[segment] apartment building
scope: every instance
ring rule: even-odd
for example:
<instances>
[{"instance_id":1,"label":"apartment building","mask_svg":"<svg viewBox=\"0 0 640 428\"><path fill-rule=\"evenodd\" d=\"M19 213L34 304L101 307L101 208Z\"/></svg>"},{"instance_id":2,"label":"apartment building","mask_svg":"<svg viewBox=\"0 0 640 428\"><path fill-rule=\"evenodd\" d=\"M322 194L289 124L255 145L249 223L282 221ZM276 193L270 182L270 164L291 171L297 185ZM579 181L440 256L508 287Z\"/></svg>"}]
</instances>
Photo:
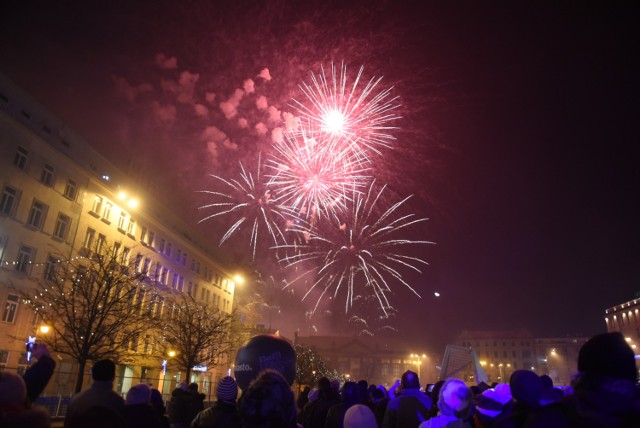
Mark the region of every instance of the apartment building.
<instances>
[{"instance_id":1,"label":"apartment building","mask_svg":"<svg viewBox=\"0 0 640 428\"><path fill-rule=\"evenodd\" d=\"M32 287L49 274L56 264L88 256L110 243L124 263L134 259L136 268L152 277L154 286L171 293L187 293L216 310L231 313L234 303L234 284L231 274L200 235L93 148L86 141L26 94L4 76L0 75L0 306L0 369L26 370L25 345L26 337L44 333L38 332L39 321L31 310L23 304L15 290ZM162 366L162 359L148 357L131 365L119 366L117 389L125 393L132 383L147 382L168 392L181 380L181 373ZM57 372L48 387L47 393L71 394L75 379L75 363L58 354ZM190 381L198 382L206 393L227 371L232 361L224 361L215 369L197 367ZM148 340L142 338L134 347L149 347Z\"/></svg>"}]
</instances>

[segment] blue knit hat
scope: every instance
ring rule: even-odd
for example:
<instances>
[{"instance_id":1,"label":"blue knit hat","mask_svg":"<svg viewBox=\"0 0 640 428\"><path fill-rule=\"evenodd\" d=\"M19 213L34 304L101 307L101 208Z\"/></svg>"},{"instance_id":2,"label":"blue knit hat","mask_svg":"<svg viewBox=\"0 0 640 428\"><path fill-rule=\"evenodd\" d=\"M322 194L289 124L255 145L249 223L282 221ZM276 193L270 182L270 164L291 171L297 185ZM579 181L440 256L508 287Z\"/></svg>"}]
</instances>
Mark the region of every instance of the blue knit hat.
<instances>
[{"instance_id":1,"label":"blue knit hat","mask_svg":"<svg viewBox=\"0 0 640 428\"><path fill-rule=\"evenodd\" d=\"M226 376L219 381L216 390L216 395L219 401L223 401L232 402L236 400L238 392L238 387L236 382L231 376Z\"/></svg>"}]
</instances>

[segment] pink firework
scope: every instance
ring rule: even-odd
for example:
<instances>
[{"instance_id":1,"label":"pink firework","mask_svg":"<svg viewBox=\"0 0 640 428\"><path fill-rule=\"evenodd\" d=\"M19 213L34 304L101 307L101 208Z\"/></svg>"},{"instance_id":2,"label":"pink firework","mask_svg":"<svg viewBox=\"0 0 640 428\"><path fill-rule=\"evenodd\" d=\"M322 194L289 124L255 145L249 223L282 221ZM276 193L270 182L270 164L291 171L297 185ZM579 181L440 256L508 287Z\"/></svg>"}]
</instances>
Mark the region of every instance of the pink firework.
<instances>
[{"instance_id":1,"label":"pink firework","mask_svg":"<svg viewBox=\"0 0 640 428\"><path fill-rule=\"evenodd\" d=\"M354 297L362 292L374 295L386 315L390 307L387 296L393 282L400 282L419 297L418 292L402 277L402 270L408 269L420 272L419 266L429 264L420 258L410 254L416 245L432 244L432 242L400 238L400 234L410 227L427 220L423 218L418 218L413 214L400 214L399 209L409 198L393 204L390 208L380 211L377 206L386 187L383 187L376 193L373 182L366 194L355 193L349 203L349 210L342 215L335 213L320 220L310 227L299 226L298 231L305 236L305 243L296 245L296 252L282 259L286 266L303 272L289 283L306 282L309 286L303 299L309 296L313 290L320 290L315 309L327 292L335 298L342 288L346 291L345 312L353 305Z\"/></svg>"},{"instance_id":2,"label":"pink firework","mask_svg":"<svg viewBox=\"0 0 640 428\"><path fill-rule=\"evenodd\" d=\"M214 212L201 219L199 223L217 217L226 216L233 217L233 222L220 241L220 245L246 225L250 227L249 240L250 246L253 250L253 259L255 259L258 242L262 242L261 235L266 234L275 245L286 243L285 234L287 225L291 224L290 210L281 204L278 198L274 196L268 184L263 182L261 178L261 162L259 158L255 175L245 170L244 166L240 163L241 171L240 180L232 179L228 180L215 175L209 175L220 182L227 191L223 192L208 190L198 191L213 196L213 201L200 207L201 210L214 210Z\"/></svg>"},{"instance_id":3,"label":"pink firework","mask_svg":"<svg viewBox=\"0 0 640 428\"><path fill-rule=\"evenodd\" d=\"M360 84L364 67L360 67L354 81L349 82L346 65L342 64L338 71L333 63L328 76L323 66L319 75L311 74L311 82L299 85L304 96L302 100L293 99L293 105L302 121L317 132L334 136L340 136L361 160L370 159L371 153L380 154L383 148L391 148L395 139L391 132L398 128L394 125L400 117L395 113L399 107L399 97L391 95L392 88L378 90L382 77L372 78L363 85Z\"/></svg>"},{"instance_id":4,"label":"pink firework","mask_svg":"<svg viewBox=\"0 0 640 428\"><path fill-rule=\"evenodd\" d=\"M314 138L308 138L305 133L286 133L282 142L274 145L274 154L267 160L269 185L276 189L281 203L289 207L301 218L314 218L323 213L327 214L344 209L349 198L369 181L368 167L357 161L356 157L339 142L339 138L329 138L319 141Z\"/></svg>"}]
</instances>

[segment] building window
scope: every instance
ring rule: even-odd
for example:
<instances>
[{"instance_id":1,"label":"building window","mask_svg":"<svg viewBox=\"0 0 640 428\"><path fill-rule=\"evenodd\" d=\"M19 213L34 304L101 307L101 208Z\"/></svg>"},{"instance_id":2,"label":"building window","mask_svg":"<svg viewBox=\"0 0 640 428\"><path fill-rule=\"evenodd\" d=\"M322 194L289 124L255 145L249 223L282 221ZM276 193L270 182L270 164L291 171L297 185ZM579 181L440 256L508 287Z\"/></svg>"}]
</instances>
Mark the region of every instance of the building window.
<instances>
[{"instance_id":1,"label":"building window","mask_svg":"<svg viewBox=\"0 0 640 428\"><path fill-rule=\"evenodd\" d=\"M127 265L129 262L130 255L131 249L128 247L124 247L121 256L121 264L123 265Z\"/></svg>"},{"instance_id":2,"label":"building window","mask_svg":"<svg viewBox=\"0 0 640 428\"><path fill-rule=\"evenodd\" d=\"M8 323L12 323L15 321L19 300L19 295L9 294L7 298L2 317L2 321Z\"/></svg>"},{"instance_id":3,"label":"building window","mask_svg":"<svg viewBox=\"0 0 640 428\"><path fill-rule=\"evenodd\" d=\"M42 224L43 224L46 213L46 205L39 201L34 200L28 217L28 225L38 229L42 228Z\"/></svg>"},{"instance_id":4,"label":"building window","mask_svg":"<svg viewBox=\"0 0 640 428\"><path fill-rule=\"evenodd\" d=\"M89 227L86 232L85 237L83 244L84 248L92 249L94 243L96 231L93 229Z\"/></svg>"},{"instance_id":5,"label":"building window","mask_svg":"<svg viewBox=\"0 0 640 428\"><path fill-rule=\"evenodd\" d=\"M67 238L68 233L70 229L71 222L71 218L63 213L59 213L54 230L54 237L63 240Z\"/></svg>"},{"instance_id":6,"label":"building window","mask_svg":"<svg viewBox=\"0 0 640 428\"><path fill-rule=\"evenodd\" d=\"M144 261L142 271L142 273L147 274L148 274L151 263L151 259L149 258L145 258Z\"/></svg>"},{"instance_id":7,"label":"building window","mask_svg":"<svg viewBox=\"0 0 640 428\"><path fill-rule=\"evenodd\" d=\"M58 261L57 258L53 257L54 256L49 256L45 266L44 275L44 279L50 281L54 281L57 270L57 266Z\"/></svg>"},{"instance_id":8,"label":"building window","mask_svg":"<svg viewBox=\"0 0 640 428\"><path fill-rule=\"evenodd\" d=\"M71 180L68 180L65 186L64 195L67 198L75 201L77 196L77 186L76 182L70 179Z\"/></svg>"},{"instance_id":9,"label":"building window","mask_svg":"<svg viewBox=\"0 0 640 428\"><path fill-rule=\"evenodd\" d=\"M102 234L99 234L96 243L96 253L102 255L104 251L106 242L106 236Z\"/></svg>"},{"instance_id":10,"label":"building window","mask_svg":"<svg viewBox=\"0 0 640 428\"><path fill-rule=\"evenodd\" d=\"M96 195L94 199L93 205L91 211L96 214L100 214L102 210L103 198L100 196Z\"/></svg>"},{"instance_id":11,"label":"building window","mask_svg":"<svg viewBox=\"0 0 640 428\"><path fill-rule=\"evenodd\" d=\"M142 227L140 241L143 243L147 243L146 238L147 240L147 233L148 231L146 227Z\"/></svg>"},{"instance_id":12,"label":"building window","mask_svg":"<svg viewBox=\"0 0 640 428\"><path fill-rule=\"evenodd\" d=\"M166 248L166 252L164 253L168 256L166 257L171 257L172 253L172 243L170 242L168 242Z\"/></svg>"},{"instance_id":13,"label":"building window","mask_svg":"<svg viewBox=\"0 0 640 428\"><path fill-rule=\"evenodd\" d=\"M181 251L179 248L177 251L176 260L177 262L181 262Z\"/></svg>"},{"instance_id":14,"label":"building window","mask_svg":"<svg viewBox=\"0 0 640 428\"><path fill-rule=\"evenodd\" d=\"M155 246L154 245L155 237L155 232L151 231L148 232L148 237L147 244L151 247Z\"/></svg>"},{"instance_id":15,"label":"building window","mask_svg":"<svg viewBox=\"0 0 640 428\"><path fill-rule=\"evenodd\" d=\"M182 256L182 265L185 266L187 265L187 257L188 259L187 253L183 253Z\"/></svg>"},{"instance_id":16,"label":"building window","mask_svg":"<svg viewBox=\"0 0 640 428\"><path fill-rule=\"evenodd\" d=\"M122 232L126 231L125 230L125 224L127 213L123 211L121 211L120 216L118 220L118 230L120 230Z\"/></svg>"},{"instance_id":17,"label":"building window","mask_svg":"<svg viewBox=\"0 0 640 428\"><path fill-rule=\"evenodd\" d=\"M34 256L34 252L33 248L26 246L21 246L18 253L16 268L17 271L25 273L29 273L31 268L31 264Z\"/></svg>"},{"instance_id":18,"label":"building window","mask_svg":"<svg viewBox=\"0 0 640 428\"><path fill-rule=\"evenodd\" d=\"M127 229L127 233L132 236L136 235L135 234L136 229L136 225L135 220L134 220L130 218L129 221Z\"/></svg>"},{"instance_id":19,"label":"building window","mask_svg":"<svg viewBox=\"0 0 640 428\"><path fill-rule=\"evenodd\" d=\"M17 167L24 170L26 168L29 152L25 147L19 146L15 154L13 164Z\"/></svg>"},{"instance_id":20,"label":"building window","mask_svg":"<svg viewBox=\"0 0 640 428\"><path fill-rule=\"evenodd\" d=\"M176 272L173 273L172 283L172 287L173 289L177 289L178 282L179 278L179 274Z\"/></svg>"},{"instance_id":21,"label":"building window","mask_svg":"<svg viewBox=\"0 0 640 428\"><path fill-rule=\"evenodd\" d=\"M51 165L45 164L41 175L41 179L40 181L45 185L51 187L53 184L53 177L54 169Z\"/></svg>"},{"instance_id":22,"label":"building window","mask_svg":"<svg viewBox=\"0 0 640 428\"><path fill-rule=\"evenodd\" d=\"M2 196L0 200L0 212L7 215L11 216L15 211L17 205L18 191L14 188L7 186L3 190Z\"/></svg>"},{"instance_id":23,"label":"building window","mask_svg":"<svg viewBox=\"0 0 640 428\"><path fill-rule=\"evenodd\" d=\"M105 203L104 211L102 216L103 220L108 221L110 221L110 217L112 208L112 204L108 202Z\"/></svg>"},{"instance_id":24,"label":"building window","mask_svg":"<svg viewBox=\"0 0 640 428\"><path fill-rule=\"evenodd\" d=\"M181 276L179 280L178 290L181 292L185 291L184 290L185 278Z\"/></svg>"},{"instance_id":25,"label":"building window","mask_svg":"<svg viewBox=\"0 0 640 428\"><path fill-rule=\"evenodd\" d=\"M141 254L139 252L136 256L134 263L134 268L137 273L141 273L141 268L142 258L143 258Z\"/></svg>"},{"instance_id":26,"label":"building window","mask_svg":"<svg viewBox=\"0 0 640 428\"><path fill-rule=\"evenodd\" d=\"M8 361L9 351L5 350L0 350L0 372L4 371L6 368Z\"/></svg>"},{"instance_id":27,"label":"building window","mask_svg":"<svg viewBox=\"0 0 640 428\"><path fill-rule=\"evenodd\" d=\"M166 241L163 237L160 241L159 247L159 251L164 254L166 246Z\"/></svg>"}]
</instances>

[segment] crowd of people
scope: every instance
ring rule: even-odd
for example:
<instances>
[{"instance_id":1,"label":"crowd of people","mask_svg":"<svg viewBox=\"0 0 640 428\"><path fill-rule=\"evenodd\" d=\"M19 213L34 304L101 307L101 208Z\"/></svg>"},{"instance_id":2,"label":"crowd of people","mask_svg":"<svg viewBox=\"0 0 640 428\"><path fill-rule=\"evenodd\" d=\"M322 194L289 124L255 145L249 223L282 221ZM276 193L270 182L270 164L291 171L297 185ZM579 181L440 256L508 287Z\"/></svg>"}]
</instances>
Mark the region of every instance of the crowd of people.
<instances>
[{"instance_id":1,"label":"crowd of people","mask_svg":"<svg viewBox=\"0 0 640 428\"><path fill-rule=\"evenodd\" d=\"M108 360L97 361L92 368L93 385L75 396L70 402L64 423L65 427L176 428L268 427L273 428L417 428L610 427L640 427L640 397L634 353L620 333L607 333L592 337L580 350L576 377L570 387L555 388L550 377L527 370L516 370L510 377L508 384L478 384L470 387L461 380L453 378L437 382L429 392L424 390L416 373L408 370L388 391L384 386L369 385L367 381L341 383L324 377L317 380L317 384L303 389L296 399L290 384L279 372L269 369L261 371L239 397L238 384L229 375L219 381L216 388L216 402L204 409L204 395L199 393L197 384L182 384L174 390L166 409L159 391L144 384L132 386L124 399L114 391L115 364ZM23 377L7 372L0 373L0 427L51 427L47 412L31 405L44 388L53 373L55 363L44 345L33 355L38 361L30 367Z\"/></svg>"}]
</instances>

